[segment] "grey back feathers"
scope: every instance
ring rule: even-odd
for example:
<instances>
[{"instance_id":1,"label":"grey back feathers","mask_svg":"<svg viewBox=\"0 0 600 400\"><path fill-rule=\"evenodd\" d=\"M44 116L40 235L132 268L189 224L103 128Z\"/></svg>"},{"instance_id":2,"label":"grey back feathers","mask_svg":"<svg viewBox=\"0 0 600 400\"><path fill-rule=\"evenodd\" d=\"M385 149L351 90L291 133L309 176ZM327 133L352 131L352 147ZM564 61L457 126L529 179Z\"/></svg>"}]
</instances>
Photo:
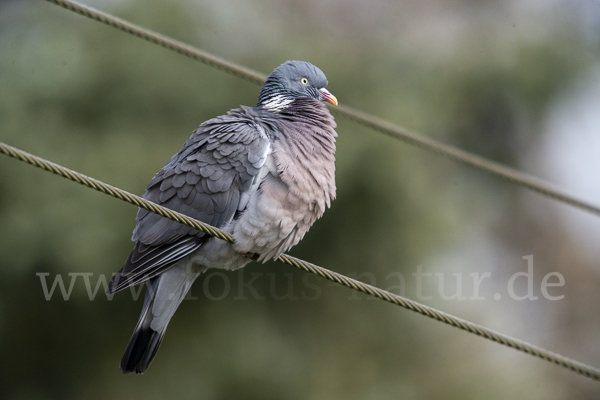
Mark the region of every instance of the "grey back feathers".
<instances>
[{"instance_id":1,"label":"grey back feathers","mask_svg":"<svg viewBox=\"0 0 600 400\"><path fill-rule=\"evenodd\" d=\"M335 122L322 101L327 99L323 95L334 97L324 89L328 82L323 72L311 64L299 61L289 61L275 69L264 84L256 107L241 107L202 124L150 182L144 197L152 201L232 233L236 243L232 245L140 208L132 238L137 243L125 264L109 283L110 293L150 280L142 313L121 364L122 371L143 373L155 354L170 319L196 277L207 268L237 269L256 259L263 262L277 257L299 242L316 219L320 217L335 197Z\"/></svg>"}]
</instances>

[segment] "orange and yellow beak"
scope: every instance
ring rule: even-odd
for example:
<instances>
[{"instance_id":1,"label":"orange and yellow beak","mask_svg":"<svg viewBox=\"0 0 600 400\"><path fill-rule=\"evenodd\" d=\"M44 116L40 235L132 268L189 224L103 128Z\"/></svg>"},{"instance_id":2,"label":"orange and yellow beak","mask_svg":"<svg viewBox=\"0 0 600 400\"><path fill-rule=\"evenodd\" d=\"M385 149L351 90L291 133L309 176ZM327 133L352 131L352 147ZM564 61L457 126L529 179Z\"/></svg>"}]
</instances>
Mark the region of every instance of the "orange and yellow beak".
<instances>
[{"instance_id":1,"label":"orange and yellow beak","mask_svg":"<svg viewBox=\"0 0 600 400\"><path fill-rule=\"evenodd\" d=\"M319 91L324 100L335 106L339 105L338 104L338 102L337 98L326 89L324 88L320 88Z\"/></svg>"}]
</instances>

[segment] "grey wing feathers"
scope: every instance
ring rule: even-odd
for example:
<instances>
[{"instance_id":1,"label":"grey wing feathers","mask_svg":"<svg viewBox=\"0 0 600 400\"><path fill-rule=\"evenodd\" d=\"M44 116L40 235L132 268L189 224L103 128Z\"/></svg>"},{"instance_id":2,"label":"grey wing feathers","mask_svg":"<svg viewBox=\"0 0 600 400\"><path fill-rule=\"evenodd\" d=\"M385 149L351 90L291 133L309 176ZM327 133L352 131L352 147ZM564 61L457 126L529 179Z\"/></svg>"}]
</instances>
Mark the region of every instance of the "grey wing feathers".
<instances>
[{"instance_id":1,"label":"grey wing feathers","mask_svg":"<svg viewBox=\"0 0 600 400\"><path fill-rule=\"evenodd\" d=\"M149 200L214 226L222 227L232 220L245 206L249 192L257 189L259 172L264 165L270 148L269 142L263 131L249 120L245 120L238 115L228 115L207 121L191 136L181 149L150 182L144 197ZM201 246L207 238L204 233L140 208L137 217L138 222L131 239L137 241L136 246L125 264L111 282L110 292L115 292L133 284L140 283L165 270Z\"/></svg>"}]
</instances>

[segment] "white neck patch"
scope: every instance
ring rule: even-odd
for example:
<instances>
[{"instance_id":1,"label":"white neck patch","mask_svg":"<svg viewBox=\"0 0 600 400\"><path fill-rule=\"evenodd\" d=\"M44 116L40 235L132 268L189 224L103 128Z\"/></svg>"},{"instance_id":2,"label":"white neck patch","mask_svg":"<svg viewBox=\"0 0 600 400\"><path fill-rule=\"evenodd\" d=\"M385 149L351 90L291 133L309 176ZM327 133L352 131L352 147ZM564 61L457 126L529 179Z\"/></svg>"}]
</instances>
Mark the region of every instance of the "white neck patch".
<instances>
[{"instance_id":1,"label":"white neck patch","mask_svg":"<svg viewBox=\"0 0 600 400\"><path fill-rule=\"evenodd\" d=\"M293 99L289 99L282 95L277 95L270 99L261 106L269 111L278 112L288 108L289 104L293 102Z\"/></svg>"}]
</instances>

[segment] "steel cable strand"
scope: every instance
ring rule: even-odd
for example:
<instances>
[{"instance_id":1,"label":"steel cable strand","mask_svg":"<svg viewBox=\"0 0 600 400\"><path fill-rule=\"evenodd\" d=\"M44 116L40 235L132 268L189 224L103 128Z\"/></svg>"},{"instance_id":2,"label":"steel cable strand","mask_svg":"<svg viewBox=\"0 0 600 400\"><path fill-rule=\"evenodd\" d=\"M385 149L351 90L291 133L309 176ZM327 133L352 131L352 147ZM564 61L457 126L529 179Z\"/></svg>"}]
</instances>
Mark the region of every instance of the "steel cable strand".
<instances>
[{"instance_id":1,"label":"steel cable strand","mask_svg":"<svg viewBox=\"0 0 600 400\"><path fill-rule=\"evenodd\" d=\"M279 261L319 276L342 285L402 307L433 319L463 330L484 338L551 362L594 380L600 381L600 370L582 363L514 338L508 336L403 297L356 280L285 254L278 258ZM0 142L0 152L14 158L96 190L168 218L229 242L233 244L233 239L230 234L219 229L149 201L145 199L90 177L16 148Z\"/></svg>"},{"instance_id":2,"label":"steel cable strand","mask_svg":"<svg viewBox=\"0 0 600 400\"><path fill-rule=\"evenodd\" d=\"M514 169L467 152L453 146L441 143L389 122L344 105L331 109L336 113L379 132L436 154L442 155L450 159L463 164L498 176L507 181L553 199L570 205L600 216L600 207L577 198L539 179ZM226 60L201 50L95 9L73 1L65 0L45 0L61 7L153 43L241 78L260 85L265 81L266 75L235 63Z\"/></svg>"},{"instance_id":3,"label":"steel cable strand","mask_svg":"<svg viewBox=\"0 0 600 400\"><path fill-rule=\"evenodd\" d=\"M473 323L403 297L315 265L288 255L283 255L278 260L337 283L399 306L430 318L489 340L550 362L596 381L600 381L600 369L588 365L523 341Z\"/></svg>"},{"instance_id":4,"label":"steel cable strand","mask_svg":"<svg viewBox=\"0 0 600 400\"><path fill-rule=\"evenodd\" d=\"M485 172L491 173L511 183L536 192L542 195L584 210L600 216L600 207L578 199L560 189L549 184L538 178L477 155L465 151L456 147L433 140L403 127L388 122L381 119L344 105L332 109L333 112L391 137L436 154L440 155L457 162Z\"/></svg>"},{"instance_id":5,"label":"steel cable strand","mask_svg":"<svg viewBox=\"0 0 600 400\"><path fill-rule=\"evenodd\" d=\"M220 70L257 84L262 85L266 79L266 75L253 70L228 61L216 56L181 42L131 23L127 21L85 5L73 1L63 0L45 0L62 7L68 10L128 33L145 40L201 62Z\"/></svg>"},{"instance_id":6,"label":"steel cable strand","mask_svg":"<svg viewBox=\"0 0 600 400\"><path fill-rule=\"evenodd\" d=\"M400 127L345 106L333 110L354 121L393 137L462 163L497 175L509 181L555 199L600 215L600 208L576 199L546 184L540 180L526 175L497 163L492 162L450 146L432 140ZM281 256L281 261L341 284L387 301L486 338L557 364L588 377L598 380L598 370L580 363L503 335L491 334L484 328L476 328L470 323L460 322L455 318L440 312L433 312L430 308L343 276L340 278L330 271L326 273L314 268L321 268L289 256ZM46 0L64 8L121 30L219 69L260 85L264 81L265 75L222 59L187 45L94 9L74 2L62 0ZM33 158L17 156L3 145L2 152L29 163L158 214L225 240L232 242L231 236L217 229L123 191L90 178L83 178L73 171L58 169L56 164L50 163L46 164L40 163Z\"/></svg>"},{"instance_id":7,"label":"steel cable strand","mask_svg":"<svg viewBox=\"0 0 600 400\"><path fill-rule=\"evenodd\" d=\"M31 164L37 167L114 197L178 222L194 228L213 236L232 243L233 239L231 235L202 222L152 202L128 192L82 174L72 170L0 142L0 152L24 162Z\"/></svg>"}]
</instances>

